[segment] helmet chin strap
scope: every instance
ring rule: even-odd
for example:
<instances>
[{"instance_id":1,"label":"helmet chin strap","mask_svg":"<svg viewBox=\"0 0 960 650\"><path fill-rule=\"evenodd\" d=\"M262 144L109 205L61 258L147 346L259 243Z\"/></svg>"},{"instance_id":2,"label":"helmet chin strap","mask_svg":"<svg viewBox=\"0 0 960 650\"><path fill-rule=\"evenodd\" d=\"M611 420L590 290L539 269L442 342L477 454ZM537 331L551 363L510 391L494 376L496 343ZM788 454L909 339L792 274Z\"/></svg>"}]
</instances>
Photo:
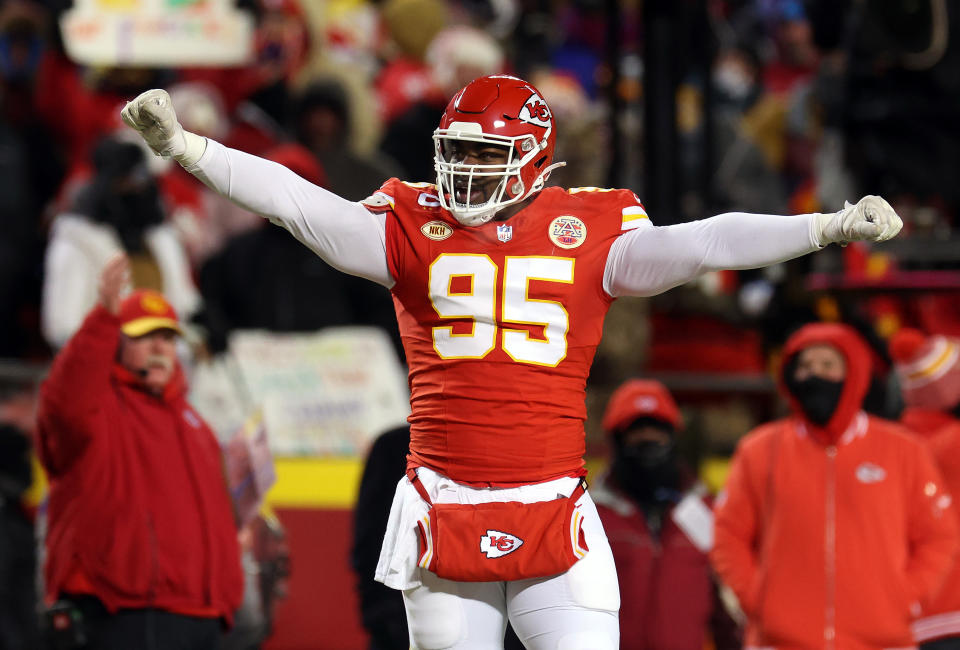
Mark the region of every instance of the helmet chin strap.
<instances>
[{"instance_id":1,"label":"helmet chin strap","mask_svg":"<svg viewBox=\"0 0 960 650\"><path fill-rule=\"evenodd\" d=\"M531 194L542 189L548 179L551 172L555 169L561 167L566 166L566 162L558 162L550 164L546 169L544 169L532 185Z\"/></svg>"}]
</instances>

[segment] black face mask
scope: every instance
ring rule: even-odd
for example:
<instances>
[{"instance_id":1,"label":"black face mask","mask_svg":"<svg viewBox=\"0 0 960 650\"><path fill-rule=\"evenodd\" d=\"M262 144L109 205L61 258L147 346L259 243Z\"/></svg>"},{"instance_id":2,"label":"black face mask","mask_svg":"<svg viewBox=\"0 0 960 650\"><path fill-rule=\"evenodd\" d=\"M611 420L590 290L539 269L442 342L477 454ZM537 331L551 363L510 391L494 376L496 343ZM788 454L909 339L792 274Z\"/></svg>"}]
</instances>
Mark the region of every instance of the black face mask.
<instances>
[{"instance_id":1,"label":"black face mask","mask_svg":"<svg viewBox=\"0 0 960 650\"><path fill-rule=\"evenodd\" d=\"M825 426L836 410L842 394L844 386L843 382L832 381L816 376L812 376L800 381L793 379L791 375L787 381L787 385L792 395L797 399L805 415L814 423L820 426Z\"/></svg>"},{"instance_id":2,"label":"black face mask","mask_svg":"<svg viewBox=\"0 0 960 650\"><path fill-rule=\"evenodd\" d=\"M958 402L951 410L951 412L955 417L960 418L960 402Z\"/></svg>"},{"instance_id":3,"label":"black face mask","mask_svg":"<svg viewBox=\"0 0 960 650\"><path fill-rule=\"evenodd\" d=\"M612 473L620 487L633 497L642 503L651 503L661 500L668 500L667 496L678 488L680 475L678 465L676 443L672 440L665 444L649 441L628 445L617 442L615 455L611 468Z\"/></svg>"}]
</instances>

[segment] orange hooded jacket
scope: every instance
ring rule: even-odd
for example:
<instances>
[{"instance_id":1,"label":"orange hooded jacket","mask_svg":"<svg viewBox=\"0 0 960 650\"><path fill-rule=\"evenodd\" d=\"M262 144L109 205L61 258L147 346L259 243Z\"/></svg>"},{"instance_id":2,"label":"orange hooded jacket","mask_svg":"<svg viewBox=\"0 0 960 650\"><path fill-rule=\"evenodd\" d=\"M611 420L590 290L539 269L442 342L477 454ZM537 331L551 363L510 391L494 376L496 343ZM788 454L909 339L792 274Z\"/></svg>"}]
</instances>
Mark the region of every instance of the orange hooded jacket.
<instances>
[{"instance_id":1,"label":"orange hooded jacket","mask_svg":"<svg viewBox=\"0 0 960 650\"><path fill-rule=\"evenodd\" d=\"M960 419L948 413L917 408L909 408L904 412L901 422L919 434L931 450L943 475L948 490L953 496L960 495ZM960 637L960 555L958 555L941 591L912 627L917 641L924 642L945 637Z\"/></svg>"},{"instance_id":2,"label":"orange hooded jacket","mask_svg":"<svg viewBox=\"0 0 960 650\"><path fill-rule=\"evenodd\" d=\"M848 650L915 647L909 624L940 588L957 546L957 525L950 501L930 453L914 436L894 424L865 414L860 408L869 384L871 364L868 350L853 330L843 325L815 324L803 327L788 340L784 350L784 368L804 348L821 342L836 347L846 359L847 375L837 409L823 428L809 421L781 381L781 389L790 400L793 416L758 427L741 441L734 456L726 489L715 505L715 543L710 557L719 576L735 592L748 618L746 646L794 650L818 648Z\"/></svg>"}]
</instances>

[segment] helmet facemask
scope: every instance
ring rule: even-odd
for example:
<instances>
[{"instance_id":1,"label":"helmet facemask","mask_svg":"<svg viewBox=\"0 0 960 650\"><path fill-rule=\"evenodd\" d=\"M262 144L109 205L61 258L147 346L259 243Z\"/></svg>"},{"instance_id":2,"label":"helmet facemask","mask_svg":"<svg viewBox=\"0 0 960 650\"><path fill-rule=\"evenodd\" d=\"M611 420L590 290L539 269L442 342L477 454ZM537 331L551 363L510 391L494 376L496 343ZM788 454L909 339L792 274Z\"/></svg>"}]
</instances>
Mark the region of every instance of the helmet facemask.
<instances>
[{"instance_id":1,"label":"helmet facemask","mask_svg":"<svg viewBox=\"0 0 960 650\"><path fill-rule=\"evenodd\" d=\"M543 187L547 175L554 166L547 166L529 189L523 185L521 170L538 156L546 145L546 138L539 144L531 133L518 136L505 136L483 133L480 125L475 123L455 122L446 129L437 129L433 134L439 201L462 224L468 226L479 226L491 220L497 212L507 206L523 200ZM448 159L453 141L468 141L505 149L506 161L502 164L479 164L467 165L460 161ZM485 185L486 180L497 177L500 182L479 201L473 195L478 185Z\"/></svg>"}]
</instances>

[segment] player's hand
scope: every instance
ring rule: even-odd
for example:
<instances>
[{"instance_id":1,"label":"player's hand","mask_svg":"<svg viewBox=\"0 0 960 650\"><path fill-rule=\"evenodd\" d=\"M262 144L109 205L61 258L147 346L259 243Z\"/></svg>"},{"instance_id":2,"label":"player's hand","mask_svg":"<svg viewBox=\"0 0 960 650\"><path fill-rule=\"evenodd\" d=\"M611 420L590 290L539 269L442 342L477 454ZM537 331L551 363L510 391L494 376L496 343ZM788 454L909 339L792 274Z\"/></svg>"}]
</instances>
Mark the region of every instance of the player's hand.
<instances>
[{"instance_id":1,"label":"player's hand","mask_svg":"<svg viewBox=\"0 0 960 650\"><path fill-rule=\"evenodd\" d=\"M901 229L903 222L886 200L878 196L869 195L864 197L853 206L847 201L844 208L838 212L818 215L819 237L820 244L824 246L831 243L839 243L843 245L851 241L864 240L878 242L885 241L895 236Z\"/></svg>"},{"instance_id":2,"label":"player's hand","mask_svg":"<svg viewBox=\"0 0 960 650\"><path fill-rule=\"evenodd\" d=\"M129 260L126 255L121 253L110 259L101 274L98 291L100 304L112 314L118 315L123 293L129 284L130 276Z\"/></svg>"},{"instance_id":3,"label":"player's hand","mask_svg":"<svg viewBox=\"0 0 960 650\"><path fill-rule=\"evenodd\" d=\"M121 112L122 121L137 131L155 153L162 156L174 158L185 166L194 164L204 153L206 146L205 138L184 130L178 120L169 95L164 89L153 89L143 93L133 100L127 103Z\"/></svg>"}]
</instances>

